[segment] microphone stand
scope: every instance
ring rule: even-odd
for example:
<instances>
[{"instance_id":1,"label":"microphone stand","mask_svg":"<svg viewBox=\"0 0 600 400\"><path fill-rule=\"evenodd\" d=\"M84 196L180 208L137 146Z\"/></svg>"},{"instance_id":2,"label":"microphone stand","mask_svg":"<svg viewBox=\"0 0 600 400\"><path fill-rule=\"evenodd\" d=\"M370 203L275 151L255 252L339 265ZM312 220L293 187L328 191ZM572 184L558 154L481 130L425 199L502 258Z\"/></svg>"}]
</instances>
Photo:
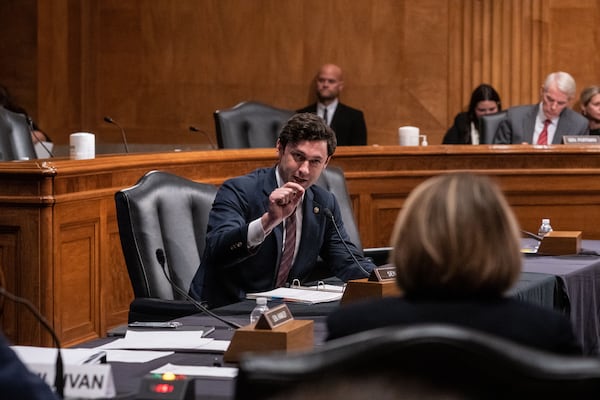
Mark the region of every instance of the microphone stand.
<instances>
[{"instance_id":1,"label":"microphone stand","mask_svg":"<svg viewBox=\"0 0 600 400\"><path fill-rule=\"evenodd\" d=\"M231 321L225 319L212 312L207 308L193 298L177 285L174 282L169 276L166 269L165 264L165 255L163 249L160 248L156 250L156 258L160 265L162 270L165 277L175 290L180 294L200 311L224 323L230 327L236 329L241 327L241 325Z\"/></svg>"},{"instance_id":2,"label":"microphone stand","mask_svg":"<svg viewBox=\"0 0 600 400\"><path fill-rule=\"evenodd\" d=\"M113 124L119 128L121 132L123 142L126 154L127 153L129 153L128 145L125 133L123 128L115 121L110 117L106 116L103 118L105 122L112 124Z\"/></svg>"}]
</instances>

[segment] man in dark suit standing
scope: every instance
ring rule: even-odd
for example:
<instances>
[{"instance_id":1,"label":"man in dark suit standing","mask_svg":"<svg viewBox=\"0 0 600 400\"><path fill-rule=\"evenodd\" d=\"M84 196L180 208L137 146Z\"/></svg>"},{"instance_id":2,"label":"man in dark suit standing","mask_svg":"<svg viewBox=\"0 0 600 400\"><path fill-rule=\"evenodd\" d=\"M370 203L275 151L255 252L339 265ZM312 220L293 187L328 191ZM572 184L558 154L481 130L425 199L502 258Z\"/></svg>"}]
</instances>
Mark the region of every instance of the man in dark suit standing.
<instances>
[{"instance_id":1,"label":"man in dark suit standing","mask_svg":"<svg viewBox=\"0 0 600 400\"><path fill-rule=\"evenodd\" d=\"M278 162L274 167L258 169L248 174L225 181L217 193L208 221L206 245L201 264L192 282L190 294L197 299L208 303L209 307L216 307L240 301L249 293L265 291L284 286L297 278L301 283L311 274L320 256L337 277L344 281L367 277L375 265L366 259L351 241L344 228L339 205L332 193L314 184L328 163L336 148L336 136L318 115L302 112L291 117L282 128L277 142Z\"/></svg>"},{"instance_id":2,"label":"man in dark suit standing","mask_svg":"<svg viewBox=\"0 0 600 400\"><path fill-rule=\"evenodd\" d=\"M367 132L363 112L343 104L339 100L339 96L344 86L343 76L341 68L333 64L325 64L320 69L316 78L316 93L318 102L297 111L300 113L306 112L315 113L324 118L329 126L333 129L337 137L337 142L338 146L354 146L367 144Z\"/></svg>"},{"instance_id":3,"label":"man in dark suit standing","mask_svg":"<svg viewBox=\"0 0 600 400\"><path fill-rule=\"evenodd\" d=\"M589 133L587 120L578 113L569 108L576 94L576 86L575 81L571 75L565 72L555 72L548 75L540 91L540 103L531 105L512 107L507 110L507 118L500 123L493 142L501 144L519 144L524 143L544 145L549 144L561 144L563 135L585 135Z\"/></svg>"}]
</instances>

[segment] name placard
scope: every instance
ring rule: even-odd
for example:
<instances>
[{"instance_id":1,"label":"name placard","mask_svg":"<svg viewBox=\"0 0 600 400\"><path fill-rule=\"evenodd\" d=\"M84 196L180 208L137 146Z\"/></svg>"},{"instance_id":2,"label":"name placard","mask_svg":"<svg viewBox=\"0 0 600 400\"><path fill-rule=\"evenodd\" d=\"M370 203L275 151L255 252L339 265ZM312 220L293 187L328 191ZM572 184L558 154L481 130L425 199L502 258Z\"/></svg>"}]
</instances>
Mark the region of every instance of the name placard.
<instances>
[{"instance_id":1,"label":"name placard","mask_svg":"<svg viewBox=\"0 0 600 400\"><path fill-rule=\"evenodd\" d=\"M600 144L600 136L594 135L566 135L562 137L563 144Z\"/></svg>"},{"instance_id":2,"label":"name placard","mask_svg":"<svg viewBox=\"0 0 600 400\"><path fill-rule=\"evenodd\" d=\"M269 329L271 330L294 319L289 309L286 304L281 304L281 305L274 307L263 313L257 322L255 328L260 329Z\"/></svg>"},{"instance_id":3,"label":"name placard","mask_svg":"<svg viewBox=\"0 0 600 400\"><path fill-rule=\"evenodd\" d=\"M395 267L391 266L386 266L388 267L383 267L375 268L372 272L369 278L369 281L381 282L394 280L396 277L396 271Z\"/></svg>"},{"instance_id":4,"label":"name placard","mask_svg":"<svg viewBox=\"0 0 600 400\"><path fill-rule=\"evenodd\" d=\"M114 397L116 394L112 372L110 364L84 364L80 365L64 365L64 391L65 397L72 398L93 399ZM52 388L54 384L55 372L55 365L52 363L27 363L28 369L39 376Z\"/></svg>"}]
</instances>

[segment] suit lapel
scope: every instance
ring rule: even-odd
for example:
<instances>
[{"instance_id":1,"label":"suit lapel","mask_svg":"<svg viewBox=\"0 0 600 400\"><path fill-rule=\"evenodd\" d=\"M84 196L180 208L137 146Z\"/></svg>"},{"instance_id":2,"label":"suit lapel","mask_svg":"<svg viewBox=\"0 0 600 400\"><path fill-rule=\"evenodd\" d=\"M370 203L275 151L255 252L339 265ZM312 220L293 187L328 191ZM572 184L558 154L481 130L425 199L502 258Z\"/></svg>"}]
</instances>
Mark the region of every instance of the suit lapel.
<instances>
[{"instance_id":1,"label":"suit lapel","mask_svg":"<svg viewBox=\"0 0 600 400\"><path fill-rule=\"evenodd\" d=\"M310 239L318 237L319 231L318 215L314 212L314 193L310 188L305 191L305 196L302 206L303 213L301 237L297 255L291 270L290 276L303 276L302 272L309 267L306 263L306 259L310 259L313 257L305 257L316 250L314 248L316 241ZM299 257L300 254L304 255L303 257Z\"/></svg>"},{"instance_id":2,"label":"suit lapel","mask_svg":"<svg viewBox=\"0 0 600 400\"><path fill-rule=\"evenodd\" d=\"M526 126L523 127L524 131L522 134L523 136L523 141L529 143L533 143L533 138L534 134L537 115L539 108L539 103L538 105L532 106L528 114L528 116L525 120Z\"/></svg>"},{"instance_id":3,"label":"suit lapel","mask_svg":"<svg viewBox=\"0 0 600 400\"><path fill-rule=\"evenodd\" d=\"M267 177L264 181L263 192L264 192L263 199L264 197L263 206L263 213L268 211L269 195L277 186L275 171L276 166L270 169ZM276 242L277 254L277 258L276 265L279 265L280 260L282 252L283 242L283 223L279 223L273 230L272 233L274 236Z\"/></svg>"}]
</instances>

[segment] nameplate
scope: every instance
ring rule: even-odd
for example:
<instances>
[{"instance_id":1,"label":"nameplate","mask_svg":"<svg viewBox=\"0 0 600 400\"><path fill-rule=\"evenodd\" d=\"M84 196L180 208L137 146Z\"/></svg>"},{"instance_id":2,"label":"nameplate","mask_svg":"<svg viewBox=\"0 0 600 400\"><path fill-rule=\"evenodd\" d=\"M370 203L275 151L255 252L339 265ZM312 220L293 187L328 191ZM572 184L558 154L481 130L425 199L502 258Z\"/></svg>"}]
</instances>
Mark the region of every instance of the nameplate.
<instances>
[{"instance_id":1,"label":"nameplate","mask_svg":"<svg viewBox=\"0 0 600 400\"><path fill-rule=\"evenodd\" d=\"M382 267L376 268L370 273L369 281L383 282L397 279L396 278L396 269L392 265L388 267Z\"/></svg>"},{"instance_id":2,"label":"nameplate","mask_svg":"<svg viewBox=\"0 0 600 400\"><path fill-rule=\"evenodd\" d=\"M116 394L112 372L110 364L84 364L80 365L64 365L64 395L68 398L82 398L86 399L113 398ZM28 369L44 380L50 387L54 387L55 371L55 363L27 363Z\"/></svg>"},{"instance_id":3,"label":"nameplate","mask_svg":"<svg viewBox=\"0 0 600 400\"><path fill-rule=\"evenodd\" d=\"M562 139L563 144L600 144L600 136L594 135L564 135Z\"/></svg>"},{"instance_id":4,"label":"nameplate","mask_svg":"<svg viewBox=\"0 0 600 400\"><path fill-rule=\"evenodd\" d=\"M267 329L271 330L288 322L293 320L293 317L289 309L286 304L281 304L281 305L274 307L263 313L257 322L255 328L260 329Z\"/></svg>"}]
</instances>

